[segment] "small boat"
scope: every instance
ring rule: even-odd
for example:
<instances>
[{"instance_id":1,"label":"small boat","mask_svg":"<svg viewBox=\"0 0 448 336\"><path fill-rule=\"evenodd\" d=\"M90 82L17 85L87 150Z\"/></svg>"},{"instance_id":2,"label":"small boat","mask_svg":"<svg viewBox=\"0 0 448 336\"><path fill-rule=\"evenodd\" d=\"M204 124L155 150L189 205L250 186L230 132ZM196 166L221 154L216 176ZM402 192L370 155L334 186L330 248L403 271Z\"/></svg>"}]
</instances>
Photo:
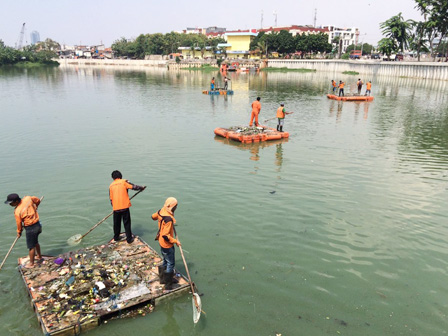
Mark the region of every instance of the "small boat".
<instances>
[{"instance_id":1,"label":"small boat","mask_svg":"<svg viewBox=\"0 0 448 336\"><path fill-rule=\"evenodd\" d=\"M372 96L368 96L352 95L338 96L331 94L327 94L327 98L334 100L343 101L373 101L374 97Z\"/></svg>"},{"instance_id":2,"label":"small boat","mask_svg":"<svg viewBox=\"0 0 448 336\"><path fill-rule=\"evenodd\" d=\"M212 95L233 95L234 93L234 91L232 90L228 90L218 89L213 91L203 90L202 92L203 94Z\"/></svg>"},{"instance_id":3,"label":"small boat","mask_svg":"<svg viewBox=\"0 0 448 336\"><path fill-rule=\"evenodd\" d=\"M219 127L214 130L215 135L243 143L263 142L264 141L278 140L289 137L289 132L281 132L269 127L263 126L254 127L250 127L234 126L236 127L224 128L219 128Z\"/></svg>"}]
</instances>

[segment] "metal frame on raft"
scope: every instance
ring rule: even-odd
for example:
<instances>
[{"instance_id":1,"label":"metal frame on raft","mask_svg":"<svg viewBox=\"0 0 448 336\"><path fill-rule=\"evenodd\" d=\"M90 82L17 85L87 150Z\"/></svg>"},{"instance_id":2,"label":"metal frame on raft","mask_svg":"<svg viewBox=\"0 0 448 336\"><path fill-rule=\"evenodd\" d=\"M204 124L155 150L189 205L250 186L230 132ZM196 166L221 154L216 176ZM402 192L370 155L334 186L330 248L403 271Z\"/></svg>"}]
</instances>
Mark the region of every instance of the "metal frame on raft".
<instances>
[{"instance_id":1,"label":"metal frame on raft","mask_svg":"<svg viewBox=\"0 0 448 336\"><path fill-rule=\"evenodd\" d=\"M77 335L82 331L90 330L101 324L101 322L126 313L140 309L149 304L155 307L163 300L174 297L189 291L190 287L188 280L184 275L180 274L176 277L178 283L173 285L173 290L163 290L159 282L157 266L162 259L154 249L136 235L133 244L127 244L126 240L91 247L83 248L73 252L68 252L56 257L44 257L43 264L30 269L25 267L28 258L19 258L19 270L31 300L31 304L36 314L44 335L59 336ZM68 295L64 294L58 294L59 290L48 296L56 282L71 288L69 283L75 275L82 273L85 251L100 250L108 248L119 258L119 262L110 261L117 267L122 267L127 270L128 277L117 293L94 303L85 304L87 311L81 309L77 311L70 310L63 313L54 310L58 302L55 297L62 297L64 301ZM76 290L86 293L80 289L84 283L86 288L94 282L93 276L91 282L80 280L80 284L70 292L71 298L76 299ZM95 270L107 272L108 269L96 267L90 263L93 275ZM61 259L68 261L60 265L54 262ZM138 263L138 267L132 268L131 261ZM136 275L138 279L131 280L131 275ZM84 299L77 307L84 303ZM69 304L70 296L66 302ZM80 294L77 298L83 298ZM89 274L90 270L84 272Z\"/></svg>"}]
</instances>

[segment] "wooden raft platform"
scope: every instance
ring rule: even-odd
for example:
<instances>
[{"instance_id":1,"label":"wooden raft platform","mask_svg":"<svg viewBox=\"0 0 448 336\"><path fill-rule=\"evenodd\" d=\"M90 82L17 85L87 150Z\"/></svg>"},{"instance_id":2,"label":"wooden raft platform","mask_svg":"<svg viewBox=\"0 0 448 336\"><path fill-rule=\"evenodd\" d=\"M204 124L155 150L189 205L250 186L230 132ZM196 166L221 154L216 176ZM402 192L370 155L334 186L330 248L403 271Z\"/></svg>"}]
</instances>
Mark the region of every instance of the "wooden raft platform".
<instances>
[{"instance_id":1,"label":"wooden raft platform","mask_svg":"<svg viewBox=\"0 0 448 336\"><path fill-rule=\"evenodd\" d=\"M225 128L219 128L219 127L214 130L215 135L219 136L244 143L248 143L278 140L289 137L289 132L280 132L275 129L264 126L253 127L249 127L235 126L237 127Z\"/></svg>"},{"instance_id":2,"label":"wooden raft platform","mask_svg":"<svg viewBox=\"0 0 448 336\"><path fill-rule=\"evenodd\" d=\"M352 95L338 96L331 94L327 94L327 98L334 100L343 101L373 101L374 97L372 96L368 96Z\"/></svg>"},{"instance_id":3,"label":"wooden raft platform","mask_svg":"<svg viewBox=\"0 0 448 336\"><path fill-rule=\"evenodd\" d=\"M81 332L98 326L102 321L117 317L129 315L134 311L149 313L162 300L180 293L188 292L190 288L187 278L176 272L177 283L173 285L173 290L164 290L164 285L159 284L158 267L162 259L153 248L136 236L133 244L128 244L125 239L121 241L81 249L54 257L46 256L32 268L26 268L30 258L19 258L19 269L31 299L31 303L35 311L40 324L45 335L77 335Z\"/></svg>"},{"instance_id":4,"label":"wooden raft platform","mask_svg":"<svg viewBox=\"0 0 448 336\"><path fill-rule=\"evenodd\" d=\"M235 91L231 90L217 89L212 91L204 90L202 92L203 94L212 95L233 95Z\"/></svg>"}]
</instances>

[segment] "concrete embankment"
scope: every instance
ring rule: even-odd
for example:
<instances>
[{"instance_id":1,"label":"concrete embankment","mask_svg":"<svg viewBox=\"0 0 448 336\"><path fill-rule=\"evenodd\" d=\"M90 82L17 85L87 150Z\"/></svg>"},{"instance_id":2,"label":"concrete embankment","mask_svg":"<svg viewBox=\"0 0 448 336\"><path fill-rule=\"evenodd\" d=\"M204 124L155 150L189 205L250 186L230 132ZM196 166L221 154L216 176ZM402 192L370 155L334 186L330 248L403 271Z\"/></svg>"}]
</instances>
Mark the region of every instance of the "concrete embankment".
<instances>
[{"instance_id":1,"label":"concrete embankment","mask_svg":"<svg viewBox=\"0 0 448 336\"><path fill-rule=\"evenodd\" d=\"M134 68L157 67L167 67L167 60L141 60L119 59L74 59L66 58L64 59L59 59L55 60L58 61L62 67L80 66L93 67L113 67Z\"/></svg>"},{"instance_id":2,"label":"concrete embankment","mask_svg":"<svg viewBox=\"0 0 448 336\"><path fill-rule=\"evenodd\" d=\"M348 71L354 71L365 77L375 77L379 76L415 78L439 80L448 80L448 63L434 62L388 62L382 61L318 60L299 60L269 59L267 62L263 61L263 66L279 68L300 69L300 68L313 69L319 72L328 72L338 74ZM179 64L165 60L132 60L114 59L110 60L84 59L57 59L62 67L80 66L87 67L131 68L133 69L153 67L166 68L171 70L175 70L188 67L199 67L205 64L216 65L216 60L189 62L183 62ZM251 60L244 60L246 66L250 65ZM255 64L259 65L259 61L251 61Z\"/></svg>"},{"instance_id":3,"label":"concrete embankment","mask_svg":"<svg viewBox=\"0 0 448 336\"><path fill-rule=\"evenodd\" d=\"M400 62L370 61L361 61L357 60L353 61L345 60L288 60L280 59L278 60L269 60L267 66L270 67L296 69L302 68L335 73L341 73L347 71L353 71L366 76L373 77L380 76L403 77L442 80L448 80L448 63L432 62Z\"/></svg>"}]
</instances>

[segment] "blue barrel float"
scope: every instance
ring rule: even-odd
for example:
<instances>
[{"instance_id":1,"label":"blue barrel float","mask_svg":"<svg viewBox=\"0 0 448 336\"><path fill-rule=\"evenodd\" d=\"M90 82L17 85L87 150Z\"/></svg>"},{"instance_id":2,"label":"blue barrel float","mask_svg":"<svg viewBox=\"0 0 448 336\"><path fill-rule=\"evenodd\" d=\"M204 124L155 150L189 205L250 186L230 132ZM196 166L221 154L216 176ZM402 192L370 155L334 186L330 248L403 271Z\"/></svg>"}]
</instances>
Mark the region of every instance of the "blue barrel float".
<instances>
[{"instance_id":1,"label":"blue barrel float","mask_svg":"<svg viewBox=\"0 0 448 336\"><path fill-rule=\"evenodd\" d=\"M203 94L212 95L233 95L234 91L232 90L212 90L214 91L203 90L202 92Z\"/></svg>"}]
</instances>

